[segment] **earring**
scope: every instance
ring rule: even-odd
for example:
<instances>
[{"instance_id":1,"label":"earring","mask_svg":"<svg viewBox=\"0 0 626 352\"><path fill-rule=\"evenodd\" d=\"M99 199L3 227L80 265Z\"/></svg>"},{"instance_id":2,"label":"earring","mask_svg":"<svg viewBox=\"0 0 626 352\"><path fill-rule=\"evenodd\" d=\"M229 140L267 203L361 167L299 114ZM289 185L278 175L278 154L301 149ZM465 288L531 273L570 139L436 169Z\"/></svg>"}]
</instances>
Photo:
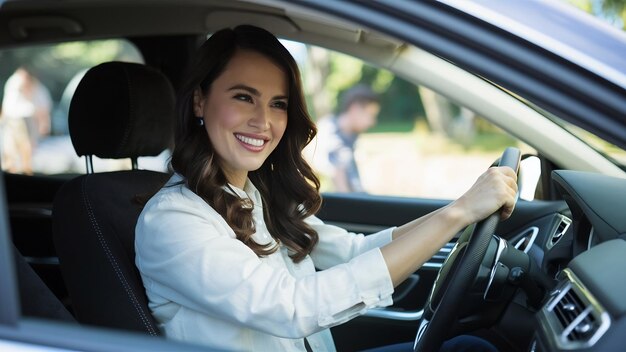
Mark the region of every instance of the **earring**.
<instances>
[{"instance_id":1,"label":"earring","mask_svg":"<svg viewBox=\"0 0 626 352\"><path fill-rule=\"evenodd\" d=\"M196 117L197 121L197 125L200 126L204 126L205 122L204 124L204 118L202 117Z\"/></svg>"}]
</instances>

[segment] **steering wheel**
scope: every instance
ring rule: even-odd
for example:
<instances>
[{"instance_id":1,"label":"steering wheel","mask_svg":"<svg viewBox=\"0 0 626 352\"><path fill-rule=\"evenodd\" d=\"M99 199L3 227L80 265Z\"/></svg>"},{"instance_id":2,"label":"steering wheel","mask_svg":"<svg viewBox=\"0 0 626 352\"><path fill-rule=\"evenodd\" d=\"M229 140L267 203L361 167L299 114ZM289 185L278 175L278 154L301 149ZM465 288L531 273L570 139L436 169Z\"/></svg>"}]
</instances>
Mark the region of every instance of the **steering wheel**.
<instances>
[{"instance_id":1,"label":"steering wheel","mask_svg":"<svg viewBox=\"0 0 626 352\"><path fill-rule=\"evenodd\" d=\"M451 327L456 323L463 299L476 279L481 264L485 259L489 245L500 217L498 210L490 216L468 228L458 240L454 248L441 267L425 306L423 317L416 336L414 348L415 352L427 352L438 351L446 338ZM508 166L517 172L521 156L519 149L509 147L502 154L498 166Z\"/></svg>"}]
</instances>

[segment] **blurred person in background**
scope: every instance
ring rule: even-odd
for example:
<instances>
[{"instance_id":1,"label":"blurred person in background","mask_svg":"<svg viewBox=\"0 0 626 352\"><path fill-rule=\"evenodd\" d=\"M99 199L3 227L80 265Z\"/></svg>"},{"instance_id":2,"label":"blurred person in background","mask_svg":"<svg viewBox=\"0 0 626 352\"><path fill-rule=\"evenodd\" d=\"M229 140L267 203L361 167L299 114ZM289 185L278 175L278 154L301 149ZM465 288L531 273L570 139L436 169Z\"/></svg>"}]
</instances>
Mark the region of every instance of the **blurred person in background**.
<instances>
[{"instance_id":1,"label":"blurred person in background","mask_svg":"<svg viewBox=\"0 0 626 352\"><path fill-rule=\"evenodd\" d=\"M375 125L380 108L379 97L370 87L363 85L356 85L345 92L340 100L339 109L336 115L323 118L317 122L318 133L317 152L320 156L315 158L316 170L331 177L335 192L364 192L354 155L355 145L359 135Z\"/></svg>"},{"instance_id":2,"label":"blurred person in background","mask_svg":"<svg viewBox=\"0 0 626 352\"><path fill-rule=\"evenodd\" d=\"M9 78L4 87L4 96L2 103L1 123L2 127L2 155L3 169L9 172L18 173L32 174L32 154L40 138L50 134L50 115L52 103L49 91L37 78L29 68L21 66Z\"/></svg>"}]
</instances>

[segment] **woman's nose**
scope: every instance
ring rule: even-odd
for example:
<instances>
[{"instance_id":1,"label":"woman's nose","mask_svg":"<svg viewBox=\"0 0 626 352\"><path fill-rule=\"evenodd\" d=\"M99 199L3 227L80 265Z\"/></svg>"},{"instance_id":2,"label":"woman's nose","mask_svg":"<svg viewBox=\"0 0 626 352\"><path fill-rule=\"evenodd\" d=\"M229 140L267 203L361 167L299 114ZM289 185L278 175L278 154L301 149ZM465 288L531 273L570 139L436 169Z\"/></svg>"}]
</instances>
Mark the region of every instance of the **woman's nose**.
<instances>
[{"instance_id":1,"label":"woman's nose","mask_svg":"<svg viewBox=\"0 0 626 352\"><path fill-rule=\"evenodd\" d=\"M264 108L260 107L256 109L255 108L254 114L250 119L248 123L251 126L263 131L269 129L269 112Z\"/></svg>"}]
</instances>

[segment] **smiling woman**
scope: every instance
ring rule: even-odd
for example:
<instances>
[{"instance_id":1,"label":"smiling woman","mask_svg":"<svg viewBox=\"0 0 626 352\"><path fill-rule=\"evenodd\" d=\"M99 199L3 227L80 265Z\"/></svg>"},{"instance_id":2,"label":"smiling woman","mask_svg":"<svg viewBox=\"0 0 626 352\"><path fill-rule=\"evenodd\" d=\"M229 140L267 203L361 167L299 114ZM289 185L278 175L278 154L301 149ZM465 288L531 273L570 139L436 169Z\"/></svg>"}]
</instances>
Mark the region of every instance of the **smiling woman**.
<instances>
[{"instance_id":1,"label":"smiling woman","mask_svg":"<svg viewBox=\"0 0 626 352\"><path fill-rule=\"evenodd\" d=\"M177 125L175 147L172 154L172 168L187 179L187 185L216 209L235 230L236 236L260 254L268 254L267 244L259 245L251 239L254 227L249 207L241 207L248 197L240 197L229 188L227 193L222 187L230 184L243 190L249 176L266 196L278 213L264 215L272 220L271 224L288 232L311 233L310 228L301 220L306 216L314 214L320 207L320 197L315 188L319 186L319 182L301 155L301 151L314 135L315 128L305 109L298 67L288 51L269 32L262 32L254 27L241 26L237 32L224 30L213 35L199 50L198 58L179 99L178 111L181 117ZM299 253L293 256L299 261L316 242L316 235L304 236L286 234L280 239ZM291 201L306 205L306 210L293 221L289 220L296 210L291 208ZM264 141L262 146L254 146L260 140ZM286 133L288 138L281 138ZM252 143L244 142L251 139Z\"/></svg>"},{"instance_id":2,"label":"smiling woman","mask_svg":"<svg viewBox=\"0 0 626 352\"><path fill-rule=\"evenodd\" d=\"M287 97L288 84L286 76L283 70L265 56L253 51L237 50L221 75L212 83L208 93L198 88L194 93L194 109L196 116L203 121L210 142L219 158L218 163L231 183L242 189L249 172L259 169L276 147L284 134L287 124Z\"/></svg>"},{"instance_id":3,"label":"smiling woman","mask_svg":"<svg viewBox=\"0 0 626 352\"><path fill-rule=\"evenodd\" d=\"M451 205L401 227L388 229L366 237L324 223L315 217L321 203L318 180L302 156L302 151L315 135L316 130L304 106L298 68L290 54L271 33L257 27L243 26L218 31L204 43L179 100L176 140L171 163L175 172L171 179L146 205L137 222L135 243L136 259L153 315L162 326L167 337L200 343L225 350L335 350L329 328L363 314L367 309L391 305L393 289L407 278L463 227L502 208L502 217L509 217L515 202L515 174L511 168L495 168L481 176L472 189ZM487 342L479 342L479 346L491 348Z\"/></svg>"}]
</instances>

